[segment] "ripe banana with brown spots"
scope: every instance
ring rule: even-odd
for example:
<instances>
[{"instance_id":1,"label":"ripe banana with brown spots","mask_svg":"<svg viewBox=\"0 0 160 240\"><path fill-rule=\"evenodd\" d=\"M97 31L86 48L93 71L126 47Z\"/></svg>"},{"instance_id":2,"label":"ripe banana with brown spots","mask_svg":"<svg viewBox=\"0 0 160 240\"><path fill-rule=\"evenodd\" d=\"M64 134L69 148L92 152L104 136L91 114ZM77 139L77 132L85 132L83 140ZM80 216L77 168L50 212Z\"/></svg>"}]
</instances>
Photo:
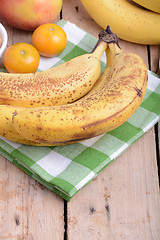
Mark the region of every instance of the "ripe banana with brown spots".
<instances>
[{"instance_id":1,"label":"ripe banana with brown spots","mask_svg":"<svg viewBox=\"0 0 160 240\"><path fill-rule=\"evenodd\" d=\"M151 0L153 1L147 0L133 0L133 1L142 6L150 10L155 12L160 13L160 0Z\"/></svg>"},{"instance_id":2,"label":"ripe banana with brown spots","mask_svg":"<svg viewBox=\"0 0 160 240\"><path fill-rule=\"evenodd\" d=\"M12 124L12 118L13 114L14 114L18 111L20 111L24 109L23 107L14 106L10 105L0 105L0 136L1 136L9 140L20 143L29 145L33 145L31 141L27 140L21 136L20 135L18 132L16 132Z\"/></svg>"},{"instance_id":3,"label":"ripe banana with brown spots","mask_svg":"<svg viewBox=\"0 0 160 240\"><path fill-rule=\"evenodd\" d=\"M92 19L100 26L105 30L106 25L109 25L119 38L132 42L142 44L148 44L152 45L156 44L160 44L160 14L142 8L134 5L128 0L81 0L82 4ZM153 1L149 0L147 1L150 2L150 5L153 5Z\"/></svg>"},{"instance_id":4,"label":"ripe banana with brown spots","mask_svg":"<svg viewBox=\"0 0 160 240\"><path fill-rule=\"evenodd\" d=\"M26 139L19 134L14 128L12 122L13 115L17 114L16 113L21 111L25 109L24 107L15 106L9 105L0 105L0 136L1 136L11 141L16 142L21 144L37 146L42 146L40 145L46 146L44 145L48 146L48 144L43 144L31 141Z\"/></svg>"},{"instance_id":5,"label":"ripe banana with brown spots","mask_svg":"<svg viewBox=\"0 0 160 240\"><path fill-rule=\"evenodd\" d=\"M107 33L104 33L102 37L99 33L99 39L94 49L91 53L84 54L80 56L76 57L72 59L67 62L53 68L40 72L26 74L4 73L0 72L0 105L11 105L27 107L34 107L58 105L67 104L76 100L80 98L86 94L92 88L94 84L97 80L101 72L101 68L100 61L101 57L107 46L107 44L104 40Z\"/></svg>"},{"instance_id":6,"label":"ripe banana with brown spots","mask_svg":"<svg viewBox=\"0 0 160 240\"><path fill-rule=\"evenodd\" d=\"M84 97L73 103L66 105L47 107L29 108L15 113L13 117L13 126L18 133L24 138L42 145L63 145L81 141L107 132L116 128L125 122L137 109L140 105L146 91L147 85L148 74L146 66L141 58L137 54L124 52L120 49L113 39L110 39L110 42L106 51L107 61L107 66L102 74L90 92ZM112 35L109 29L107 30Z\"/></svg>"}]
</instances>

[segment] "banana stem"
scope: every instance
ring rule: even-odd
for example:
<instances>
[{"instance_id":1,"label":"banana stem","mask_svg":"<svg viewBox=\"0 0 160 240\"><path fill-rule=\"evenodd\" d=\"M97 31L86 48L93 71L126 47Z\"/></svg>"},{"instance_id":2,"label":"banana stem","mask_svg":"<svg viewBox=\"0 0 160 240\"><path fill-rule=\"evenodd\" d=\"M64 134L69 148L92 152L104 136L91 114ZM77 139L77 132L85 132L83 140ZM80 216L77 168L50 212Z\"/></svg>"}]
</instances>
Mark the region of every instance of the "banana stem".
<instances>
[{"instance_id":1,"label":"banana stem","mask_svg":"<svg viewBox=\"0 0 160 240\"><path fill-rule=\"evenodd\" d=\"M108 25L106 29L107 30L102 30L99 35L99 38L103 40L105 42L109 44L111 43L115 43L118 45L116 46L120 46L118 44L118 39L117 35L112 32L110 26Z\"/></svg>"},{"instance_id":2,"label":"banana stem","mask_svg":"<svg viewBox=\"0 0 160 240\"><path fill-rule=\"evenodd\" d=\"M101 32L100 31L99 38L108 43L108 47L109 48L105 49L107 61L107 65L110 66L110 65L112 66L114 60L114 56L121 53L122 51L120 47L118 42L118 38L117 35L112 32L110 26L108 25L106 29Z\"/></svg>"},{"instance_id":3,"label":"banana stem","mask_svg":"<svg viewBox=\"0 0 160 240\"><path fill-rule=\"evenodd\" d=\"M112 33L110 26L108 25L106 29L107 30L102 30L99 34L99 39L94 48L91 52L93 54L98 58L102 58L101 57L104 51L108 48L108 44L111 44L112 43L116 45L120 48L118 44L118 38L116 34Z\"/></svg>"},{"instance_id":4,"label":"banana stem","mask_svg":"<svg viewBox=\"0 0 160 240\"><path fill-rule=\"evenodd\" d=\"M108 45L108 44L101 39L99 39L94 48L90 53L96 57L96 58L100 59L104 51L107 49Z\"/></svg>"}]
</instances>

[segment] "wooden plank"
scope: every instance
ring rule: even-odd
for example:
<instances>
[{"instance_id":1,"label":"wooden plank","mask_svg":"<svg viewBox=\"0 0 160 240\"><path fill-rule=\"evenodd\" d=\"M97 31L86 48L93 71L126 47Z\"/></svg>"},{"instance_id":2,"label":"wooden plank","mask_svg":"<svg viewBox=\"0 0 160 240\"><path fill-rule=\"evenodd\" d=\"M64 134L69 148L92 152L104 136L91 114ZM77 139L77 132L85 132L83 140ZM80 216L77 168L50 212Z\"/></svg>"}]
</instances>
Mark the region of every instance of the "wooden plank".
<instances>
[{"instance_id":1,"label":"wooden plank","mask_svg":"<svg viewBox=\"0 0 160 240\"><path fill-rule=\"evenodd\" d=\"M94 240L101 239L128 240L143 239L148 240L152 239L156 240L160 240L160 205L157 169L155 141L154 134L154 130L152 129L140 139L136 142L111 164L106 168L88 185L81 190L68 204L68 227L67 231L69 240L75 239L76 235L76 240L85 239ZM95 36L99 33L100 27L95 23L91 19L83 8L80 1L66 0L63 6L63 18L67 20L67 16L70 16L69 20ZM130 43L120 40L121 47L125 50L134 52L140 55L144 60L148 68L148 60L147 47L145 46Z\"/></svg>"},{"instance_id":2,"label":"wooden plank","mask_svg":"<svg viewBox=\"0 0 160 240\"><path fill-rule=\"evenodd\" d=\"M154 46L150 46L150 52L151 66L151 70L154 72L159 74L160 76L160 61L159 63L160 59L160 45L156 45Z\"/></svg>"},{"instance_id":3,"label":"wooden plank","mask_svg":"<svg viewBox=\"0 0 160 240\"><path fill-rule=\"evenodd\" d=\"M24 239L29 240L45 240L43 239L62 240L64 237L64 201L59 197L55 194L44 187L36 181L24 173L7 160L0 155L0 240L13 240L17 239L20 240ZM31 43L31 32L21 31L22 30L13 29L3 22L7 30L8 34L8 46L14 43L19 42L26 42Z\"/></svg>"},{"instance_id":4,"label":"wooden plank","mask_svg":"<svg viewBox=\"0 0 160 240\"><path fill-rule=\"evenodd\" d=\"M157 140L157 146L159 151L157 153L157 158L158 166L159 170L158 168L159 172L159 184L160 182L160 121L157 125L157 135L158 133Z\"/></svg>"},{"instance_id":5,"label":"wooden plank","mask_svg":"<svg viewBox=\"0 0 160 240\"><path fill-rule=\"evenodd\" d=\"M130 240L142 239L149 240L160 240L160 217L159 190L157 182L157 178L155 172L156 167L154 143L153 131L149 131L145 136L140 139L104 170L88 185L81 190L72 200L68 205L68 239L70 240L74 239L75 234L77 236L76 240L84 239L95 240L99 239Z\"/></svg>"},{"instance_id":6,"label":"wooden plank","mask_svg":"<svg viewBox=\"0 0 160 240\"><path fill-rule=\"evenodd\" d=\"M156 45L154 46L150 46L150 54L151 64L150 68L151 66L151 71L152 71L159 75L160 77L160 45ZM159 180L159 184L160 182L160 123L157 123L156 127L155 125L155 130L157 145L157 162L158 166Z\"/></svg>"},{"instance_id":7,"label":"wooden plank","mask_svg":"<svg viewBox=\"0 0 160 240\"><path fill-rule=\"evenodd\" d=\"M55 194L44 187L36 181L24 173L19 169L7 160L0 156L0 220L0 240L14 240L16 239L21 240L23 239L32 240L36 239L41 240L47 239L62 240L64 233L63 206L63 200Z\"/></svg>"},{"instance_id":8,"label":"wooden plank","mask_svg":"<svg viewBox=\"0 0 160 240\"><path fill-rule=\"evenodd\" d=\"M160 186L160 122L158 122L155 126L155 137L156 141L157 153L157 162L158 169L159 183Z\"/></svg>"}]
</instances>

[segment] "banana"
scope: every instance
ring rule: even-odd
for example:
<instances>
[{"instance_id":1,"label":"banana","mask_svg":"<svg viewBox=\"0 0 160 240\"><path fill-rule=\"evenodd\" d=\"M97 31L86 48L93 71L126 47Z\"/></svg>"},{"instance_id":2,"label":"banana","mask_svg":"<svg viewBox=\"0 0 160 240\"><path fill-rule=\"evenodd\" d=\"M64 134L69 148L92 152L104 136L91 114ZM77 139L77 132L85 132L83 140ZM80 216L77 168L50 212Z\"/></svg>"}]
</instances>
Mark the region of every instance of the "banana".
<instances>
[{"instance_id":1,"label":"banana","mask_svg":"<svg viewBox=\"0 0 160 240\"><path fill-rule=\"evenodd\" d=\"M106 50L107 62L107 66L90 92L82 98L73 103L65 105L48 107L25 109L14 114L13 119L13 126L20 135L29 140L50 146L51 145L63 145L78 142L104 133L110 131L124 123L137 109L141 103L147 87L147 80L148 78L147 69L142 59L137 55L133 53L124 53L112 39L108 44L108 49ZM110 30L107 31L111 34Z\"/></svg>"},{"instance_id":2,"label":"banana","mask_svg":"<svg viewBox=\"0 0 160 240\"><path fill-rule=\"evenodd\" d=\"M150 45L160 44L160 14L141 8L130 3L129 1L125 0L81 0L82 4L88 13L94 21L104 29L107 25L111 25L112 31L116 33L118 37L124 40L136 43L143 44L152 44Z\"/></svg>"},{"instance_id":3,"label":"banana","mask_svg":"<svg viewBox=\"0 0 160 240\"><path fill-rule=\"evenodd\" d=\"M67 104L76 100L80 98L88 92L93 86L95 82L98 78L100 74L101 70L100 59L108 44L103 40L106 34L103 34L103 38L99 33L99 39L94 49L91 53L84 54L80 56L74 58L65 63L45 71L33 73L26 74L22 74L0 73L0 105L12 105L26 107L35 107Z\"/></svg>"},{"instance_id":4,"label":"banana","mask_svg":"<svg viewBox=\"0 0 160 240\"><path fill-rule=\"evenodd\" d=\"M41 146L42 144L28 140L23 137L17 132L16 131L13 126L12 121L12 116L18 112L19 112L25 109L24 107L21 107L9 105L0 105L0 136L1 136L11 141L16 142L21 144L37 146ZM45 144L42 145L45 146Z\"/></svg>"},{"instance_id":5,"label":"banana","mask_svg":"<svg viewBox=\"0 0 160 240\"><path fill-rule=\"evenodd\" d=\"M140 5L150 10L155 12L160 13L160 0L151 0L153 1L147 0L135 0L133 1Z\"/></svg>"},{"instance_id":6,"label":"banana","mask_svg":"<svg viewBox=\"0 0 160 240\"><path fill-rule=\"evenodd\" d=\"M12 115L15 114L16 111L20 111L24 109L23 107L18 107L7 105L0 105L0 126L1 124L0 131L0 136L1 136L7 139L12 141L21 143L25 144L29 144L30 142L19 135L15 130L12 124Z\"/></svg>"}]
</instances>

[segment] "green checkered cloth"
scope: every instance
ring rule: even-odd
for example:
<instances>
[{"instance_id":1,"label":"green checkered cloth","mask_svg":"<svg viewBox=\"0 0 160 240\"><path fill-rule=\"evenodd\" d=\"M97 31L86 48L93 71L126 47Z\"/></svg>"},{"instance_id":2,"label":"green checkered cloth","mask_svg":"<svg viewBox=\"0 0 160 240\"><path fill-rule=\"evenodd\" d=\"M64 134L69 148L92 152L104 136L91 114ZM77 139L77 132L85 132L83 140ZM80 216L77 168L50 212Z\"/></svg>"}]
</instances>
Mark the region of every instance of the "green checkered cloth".
<instances>
[{"instance_id":1,"label":"green checkered cloth","mask_svg":"<svg viewBox=\"0 0 160 240\"><path fill-rule=\"evenodd\" d=\"M51 147L39 147L22 145L7 140L1 137L0 140L0 154L9 160L27 174L63 198L68 201L83 187L96 177L99 172L100 172L133 143L142 136L159 121L160 113L160 79L156 75L149 71L149 79L147 91L143 101L141 105L131 118L122 125L116 129L100 136L78 143L65 146ZM59 56L52 58L45 58L41 57L39 68L39 71L47 69L63 63L76 56L91 51L98 40L75 25L67 21L62 20L56 24L58 24L64 29L68 37L68 43L66 48ZM101 60L102 71L105 66L105 53Z\"/></svg>"}]
</instances>

